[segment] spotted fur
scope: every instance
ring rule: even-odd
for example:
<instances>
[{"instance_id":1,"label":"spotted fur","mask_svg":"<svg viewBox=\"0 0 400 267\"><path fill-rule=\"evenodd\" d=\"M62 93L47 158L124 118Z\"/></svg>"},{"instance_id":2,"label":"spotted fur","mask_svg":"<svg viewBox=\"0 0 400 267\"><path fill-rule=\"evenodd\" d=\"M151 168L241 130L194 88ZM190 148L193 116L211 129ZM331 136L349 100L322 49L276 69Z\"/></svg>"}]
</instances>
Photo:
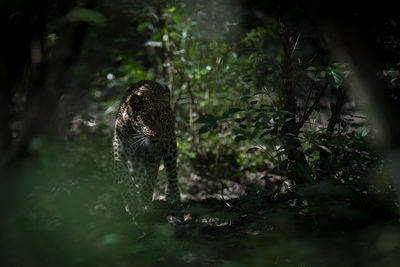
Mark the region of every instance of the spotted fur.
<instances>
[{"instance_id":1,"label":"spotted fur","mask_svg":"<svg viewBox=\"0 0 400 267\"><path fill-rule=\"evenodd\" d=\"M167 201L173 202L180 200L180 195L177 183L177 156L176 139L174 130L175 124L174 114L170 106L170 93L168 87L164 87L156 82L143 80L133 85L127 92L122 100L116 117L113 138L114 164L115 175L120 183L121 183L127 188L123 194L126 204L126 208L128 212L133 213L135 209L146 206L152 201L153 189L156 181L161 159L163 159L165 168L167 173L167 181L165 191Z\"/></svg>"}]
</instances>

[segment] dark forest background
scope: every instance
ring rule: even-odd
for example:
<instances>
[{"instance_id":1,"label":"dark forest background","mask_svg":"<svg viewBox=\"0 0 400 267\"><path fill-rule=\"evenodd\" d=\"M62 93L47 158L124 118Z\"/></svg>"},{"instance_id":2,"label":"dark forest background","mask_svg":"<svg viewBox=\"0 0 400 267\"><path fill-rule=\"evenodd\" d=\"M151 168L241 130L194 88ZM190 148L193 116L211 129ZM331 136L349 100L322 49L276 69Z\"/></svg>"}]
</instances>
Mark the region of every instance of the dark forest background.
<instances>
[{"instance_id":1,"label":"dark forest background","mask_svg":"<svg viewBox=\"0 0 400 267\"><path fill-rule=\"evenodd\" d=\"M398 266L400 262L399 192L400 180L400 82L399 17L396 7L386 2L353 5L347 1L322 2L215 0L180 1L92 0L67 1L59 0L13 0L0 3L0 149L1 265L6 266L280 266ZM132 220L124 210L120 194L122 189L113 178L111 170L111 142L114 118L121 98L130 85L142 79L158 81L172 89L172 106L176 114L179 178L183 202L175 205L164 202L163 188L165 174L162 167L152 209Z\"/></svg>"}]
</instances>

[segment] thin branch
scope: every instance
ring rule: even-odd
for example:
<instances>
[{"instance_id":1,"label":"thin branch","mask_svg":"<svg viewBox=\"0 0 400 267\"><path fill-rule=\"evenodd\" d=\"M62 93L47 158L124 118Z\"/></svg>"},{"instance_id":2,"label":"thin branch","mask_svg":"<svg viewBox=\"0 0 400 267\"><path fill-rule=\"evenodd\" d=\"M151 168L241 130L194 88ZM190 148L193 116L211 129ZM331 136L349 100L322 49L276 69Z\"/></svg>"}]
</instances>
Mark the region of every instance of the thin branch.
<instances>
[{"instance_id":1,"label":"thin branch","mask_svg":"<svg viewBox=\"0 0 400 267\"><path fill-rule=\"evenodd\" d=\"M157 22L158 20L159 22L160 18L153 10L149 9L149 13L154 17Z\"/></svg>"},{"instance_id":2,"label":"thin branch","mask_svg":"<svg viewBox=\"0 0 400 267\"><path fill-rule=\"evenodd\" d=\"M304 112L302 116L302 118L305 117L307 111L307 107L311 96L311 94L313 90L313 88L310 88L309 93L308 91L308 95L304 106Z\"/></svg>"},{"instance_id":3,"label":"thin branch","mask_svg":"<svg viewBox=\"0 0 400 267\"><path fill-rule=\"evenodd\" d=\"M297 37L296 41L294 45L291 53L291 57L292 57L296 49L299 39L301 35L301 32L300 32Z\"/></svg>"},{"instance_id":4,"label":"thin branch","mask_svg":"<svg viewBox=\"0 0 400 267\"><path fill-rule=\"evenodd\" d=\"M344 91L342 87L339 87L338 90L336 104L332 103L331 104L330 106L331 110L331 116L328 123L327 130L329 133L333 133L333 131L336 125L339 121L339 118L341 114L341 111L345 96Z\"/></svg>"}]
</instances>

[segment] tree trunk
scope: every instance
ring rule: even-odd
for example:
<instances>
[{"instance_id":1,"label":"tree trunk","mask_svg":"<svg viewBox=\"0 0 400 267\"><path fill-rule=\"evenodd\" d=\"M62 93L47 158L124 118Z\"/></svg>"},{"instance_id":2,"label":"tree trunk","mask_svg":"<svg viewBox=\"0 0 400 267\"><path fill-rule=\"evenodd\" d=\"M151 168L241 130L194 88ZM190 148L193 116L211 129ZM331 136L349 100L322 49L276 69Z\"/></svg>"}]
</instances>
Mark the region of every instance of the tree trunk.
<instances>
[{"instance_id":1,"label":"tree trunk","mask_svg":"<svg viewBox=\"0 0 400 267\"><path fill-rule=\"evenodd\" d=\"M331 116L328 123L327 130L327 134L332 137L335 127L339 123L342 107L344 103L345 97L345 93L343 87L339 87L337 92L336 103L331 102L330 106L331 112ZM331 178L332 176L331 166L332 156L329 152L323 149L320 149L319 152L320 157L319 162L318 178L320 179L327 178Z\"/></svg>"},{"instance_id":2,"label":"tree trunk","mask_svg":"<svg viewBox=\"0 0 400 267\"><path fill-rule=\"evenodd\" d=\"M66 88L66 80L69 68L75 63L82 44L85 31L88 23L81 21L70 21L65 24L61 32L60 37L56 44L52 49L51 58L45 56L51 53L45 53L42 42L43 36L44 22L42 18L47 10L47 6L41 5L24 15L28 18L29 32L19 32L16 36L26 34L29 38L26 42L28 51L18 51L19 45L15 48L11 50L25 55L21 60L21 66L13 75L16 80L8 80L6 89L1 96L5 96L1 101L2 107L6 112L4 113L9 115L11 98L14 94L18 83L20 79L29 79L28 87L27 102L20 115L22 125L19 131L17 138L14 138L14 142L9 142L11 129L8 127L2 127L0 134L1 139L0 144L1 153L0 166L4 166L11 162L25 155L31 140L39 134L48 129L57 110L60 97ZM23 77L23 66L30 62L30 77ZM9 124L9 116L3 115L0 117L2 123ZM10 39L10 46L18 40ZM19 29L27 30L19 24ZM16 64L12 61L7 63Z\"/></svg>"},{"instance_id":3,"label":"tree trunk","mask_svg":"<svg viewBox=\"0 0 400 267\"><path fill-rule=\"evenodd\" d=\"M286 122L284 124L282 128L281 133L285 142L284 146L286 150L289 162L288 171L288 178L298 184L300 184L310 180L311 177L308 164L304 154L301 148L301 144L299 140L295 138L299 133L300 128L296 121L297 110L296 103L296 99L294 87L294 81L292 61L292 50L293 48L291 32L287 20L284 18L280 20L281 31L280 33L284 54L282 66L282 76L283 86L282 90L283 110L290 112L285 115Z\"/></svg>"}]
</instances>

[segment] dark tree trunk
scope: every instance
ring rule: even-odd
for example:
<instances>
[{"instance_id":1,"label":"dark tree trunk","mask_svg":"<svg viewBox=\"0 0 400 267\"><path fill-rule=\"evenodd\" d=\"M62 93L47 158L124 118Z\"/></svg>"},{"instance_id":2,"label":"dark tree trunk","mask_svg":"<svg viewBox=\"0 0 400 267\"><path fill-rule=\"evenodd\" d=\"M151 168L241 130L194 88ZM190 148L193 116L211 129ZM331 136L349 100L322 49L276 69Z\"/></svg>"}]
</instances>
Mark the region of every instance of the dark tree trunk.
<instances>
[{"instance_id":1,"label":"dark tree trunk","mask_svg":"<svg viewBox=\"0 0 400 267\"><path fill-rule=\"evenodd\" d=\"M58 40L51 52L45 51L43 43L44 29L44 16L50 6L43 5L28 7L20 15L25 19L13 25L6 24L6 34L10 37L3 40L6 50L1 49L3 53L0 59L1 78L4 85L1 95L1 109L0 123L5 126L0 129L0 166L5 166L11 162L26 155L27 149L32 139L49 128L58 107L60 97L67 87L66 82L69 68L75 63L82 44L87 23L82 21L66 21ZM10 118L12 99L21 80L28 80L26 106L18 108L22 110L20 114L21 125L16 138L11 138ZM25 66L29 66L29 77L24 74ZM87 6L86 1L81 1L81 7ZM21 36L26 36L23 40Z\"/></svg>"},{"instance_id":2,"label":"dark tree trunk","mask_svg":"<svg viewBox=\"0 0 400 267\"><path fill-rule=\"evenodd\" d=\"M280 33L284 54L282 66L282 73L283 89L282 87L283 110L290 112L284 116L286 120L282 128L281 133L285 141L285 148L287 152L289 162L288 171L289 179L293 180L297 185L308 181L311 177L308 164L304 154L301 149L301 144L299 140L295 138L299 133L299 131L302 126L296 122L297 109L296 104L296 99L294 83L292 60L293 40L292 35L287 20L284 18L280 20L281 31Z\"/></svg>"},{"instance_id":3,"label":"dark tree trunk","mask_svg":"<svg viewBox=\"0 0 400 267\"><path fill-rule=\"evenodd\" d=\"M328 124L327 129L327 133L330 137L334 134L334 130L336 126L340 121L340 117L342 109L345 99L345 92L343 87L339 87L337 90L336 103L331 102L330 106L331 114ZM319 162L318 175L317 175L319 179L328 178L332 178L331 164L332 158L332 154L327 151L321 148L319 151L320 158Z\"/></svg>"}]
</instances>

